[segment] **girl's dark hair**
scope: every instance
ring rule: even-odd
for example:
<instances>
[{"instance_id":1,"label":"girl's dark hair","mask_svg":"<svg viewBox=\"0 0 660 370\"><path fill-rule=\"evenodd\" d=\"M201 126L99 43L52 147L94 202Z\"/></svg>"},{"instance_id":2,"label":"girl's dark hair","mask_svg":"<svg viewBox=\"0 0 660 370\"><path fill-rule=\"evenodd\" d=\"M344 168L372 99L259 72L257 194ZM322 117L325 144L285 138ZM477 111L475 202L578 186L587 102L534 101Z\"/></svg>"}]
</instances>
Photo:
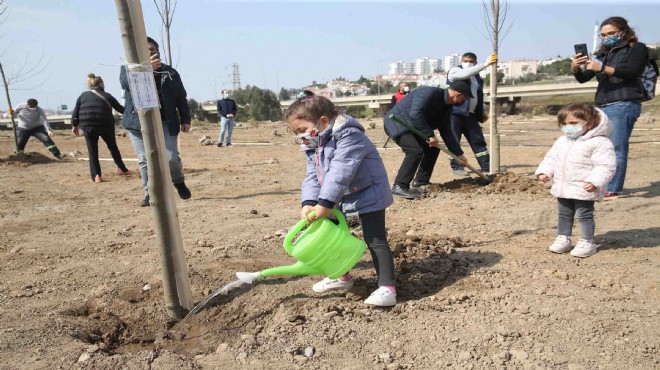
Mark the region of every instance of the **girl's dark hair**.
<instances>
[{"instance_id":1,"label":"girl's dark hair","mask_svg":"<svg viewBox=\"0 0 660 370\"><path fill-rule=\"evenodd\" d=\"M326 116L331 120L338 116L339 112L332 102L328 99L322 96L314 95L295 100L284 113L283 117L285 122L289 122L296 119L303 119L310 122L318 122L322 116Z\"/></svg>"},{"instance_id":2,"label":"girl's dark hair","mask_svg":"<svg viewBox=\"0 0 660 370\"><path fill-rule=\"evenodd\" d=\"M639 41L636 35L634 30L630 27L626 19L618 16L606 18L601 24L600 27L601 28L607 25L610 25L615 27L621 31L621 39L626 41L628 45L629 44L633 44ZM602 44L598 51L606 51L612 48L614 46L609 46Z\"/></svg>"},{"instance_id":3,"label":"girl's dark hair","mask_svg":"<svg viewBox=\"0 0 660 370\"><path fill-rule=\"evenodd\" d=\"M601 119L600 115L596 109L592 104L588 103L574 103L562 107L558 113L557 117L558 119L558 126L565 125L568 115L572 115L576 118L586 121L586 125L585 126L587 130L591 129L599 125Z\"/></svg>"}]
</instances>

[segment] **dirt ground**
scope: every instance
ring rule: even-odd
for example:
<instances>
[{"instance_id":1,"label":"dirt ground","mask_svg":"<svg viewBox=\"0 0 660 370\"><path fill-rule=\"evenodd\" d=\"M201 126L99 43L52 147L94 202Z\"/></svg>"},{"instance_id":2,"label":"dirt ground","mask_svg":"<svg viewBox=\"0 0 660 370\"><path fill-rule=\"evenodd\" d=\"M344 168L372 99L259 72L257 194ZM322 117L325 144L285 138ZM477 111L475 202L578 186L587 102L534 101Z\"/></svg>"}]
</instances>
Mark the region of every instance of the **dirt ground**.
<instances>
[{"instance_id":1,"label":"dirt ground","mask_svg":"<svg viewBox=\"0 0 660 370\"><path fill-rule=\"evenodd\" d=\"M532 173L559 133L553 117L510 116L500 119L503 146L501 160L509 172L487 187L451 174L446 158L439 159L432 181L437 182L421 200L396 199L386 214L397 271L399 304L391 309L370 308L361 302L376 287L374 270L367 253L354 271L357 286L347 293L316 294L310 289L319 276L271 278L221 295L210 308L180 324L169 320L165 312L152 209L138 207L142 194L137 173L127 178L116 175L112 161L102 161L106 183L90 184L87 161L71 158L56 162L39 142L31 141L26 149L34 154L27 158L11 157L13 146L8 130L0 134L0 369L431 369L460 368L603 369L660 368L660 254L660 181L656 163L660 155L660 112L645 112L633 131L625 197L596 204L598 254L583 260L546 251L556 233L556 203L549 191L532 180ZM280 122L236 128L233 148L198 145L201 135L217 136L217 126L201 126L181 138L186 180L194 195L189 201L176 200L195 302L234 279L235 271L254 271L293 262L283 251L279 233L296 223L304 160ZM87 152L83 138L73 138L62 130L54 139L64 153ZM392 142L381 153L392 181L403 155ZM137 170L128 136L117 138L130 170ZM366 131L380 149L385 141L381 120L375 120L376 128ZM106 147L100 155L109 157Z\"/></svg>"}]
</instances>

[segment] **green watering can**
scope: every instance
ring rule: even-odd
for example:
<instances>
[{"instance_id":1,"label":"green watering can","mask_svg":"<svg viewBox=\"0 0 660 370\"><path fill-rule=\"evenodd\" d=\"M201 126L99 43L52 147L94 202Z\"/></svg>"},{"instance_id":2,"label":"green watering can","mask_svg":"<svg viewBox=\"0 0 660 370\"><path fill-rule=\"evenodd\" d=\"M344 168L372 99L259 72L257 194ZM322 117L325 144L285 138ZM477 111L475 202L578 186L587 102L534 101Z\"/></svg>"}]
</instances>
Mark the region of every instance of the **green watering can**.
<instances>
[{"instance_id":1,"label":"green watering can","mask_svg":"<svg viewBox=\"0 0 660 370\"><path fill-rule=\"evenodd\" d=\"M351 270L361 258L366 248L365 242L351 234L343 214L336 209L333 209L333 214L339 221L339 226L327 218L319 219L308 225L307 220L301 220L289 231L284 240L283 247L288 254L295 258L298 262L292 265L276 267L256 272L237 272L236 275L242 282L251 284L255 279L270 276L295 275L324 275L332 279L339 278ZM294 243L293 239L300 233Z\"/></svg>"}]
</instances>

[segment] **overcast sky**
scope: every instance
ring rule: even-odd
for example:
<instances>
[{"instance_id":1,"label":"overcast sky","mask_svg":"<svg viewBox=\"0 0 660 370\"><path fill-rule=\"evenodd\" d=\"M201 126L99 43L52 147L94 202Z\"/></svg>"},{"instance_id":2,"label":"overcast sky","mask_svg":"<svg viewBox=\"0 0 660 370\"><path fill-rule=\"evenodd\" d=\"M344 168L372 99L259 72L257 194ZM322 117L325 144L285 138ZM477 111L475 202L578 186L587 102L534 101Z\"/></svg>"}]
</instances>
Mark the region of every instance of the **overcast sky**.
<instances>
[{"instance_id":1,"label":"overcast sky","mask_svg":"<svg viewBox=\"0 0 660 370\"><path fill-rule=\"evenodd\" d=\"M439 58L447 54L474 51L482 61L491 49L486 33L482 3L475 1L428 1L424 2L392 1L309 1L301 2L272 1L262 2L247 1L190 0L178 2L172 29L174 65L180 72L190 97L202 101L216 98L222 88L231 88L230 64L239 63L242 87L249 84L278 91L281 86L295 88L341 76L350 80L387 72L387 64L397 60L411 61L425 56ZM84 0L4 0L7 9L0 25L0 59L8 75L15 75L24 67L44 67L43 72L28 81L10 86L14 105L33 97L38 99L42 107L53 108L65 103L71 109L80 93L85 90L86 73L93 72L105 78L107 91L120 98L119 67L124 58L114 1ZM500 47L500 60L545 58L571 55L575 43L592 43L594 24L610 16L618 15L627 18L643 43L660 43L660 1L618 2L605 0L577 3L566 1L551 2L511 0L508 19L513 25ZM160 41L160 21L152 0L142 2L148 34ZM8 104L2 91L0 110L6 110Z\"/></svg>"}]
</instances>

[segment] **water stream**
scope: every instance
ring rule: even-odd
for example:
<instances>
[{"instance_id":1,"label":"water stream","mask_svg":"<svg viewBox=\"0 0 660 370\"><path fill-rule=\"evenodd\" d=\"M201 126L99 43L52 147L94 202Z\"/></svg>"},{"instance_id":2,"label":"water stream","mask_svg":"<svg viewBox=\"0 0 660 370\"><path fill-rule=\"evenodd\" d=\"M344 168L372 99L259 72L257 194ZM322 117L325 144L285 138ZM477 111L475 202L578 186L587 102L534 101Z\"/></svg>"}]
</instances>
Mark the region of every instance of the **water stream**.
<instances>
[{"instance_id":1,"label":"water stream","mask_svg":"<svg viewBox=\"0 0 660 370\"><path fill-rule=\"evenodd\" d=\"M226 293L236 288L237 288L247 284L240 280L236 280L218 289L205 298L198 304L194 307L193 307L182 321L184 321L202 310L215 298L219 295Z\"/></svg>"}]
</instances>

